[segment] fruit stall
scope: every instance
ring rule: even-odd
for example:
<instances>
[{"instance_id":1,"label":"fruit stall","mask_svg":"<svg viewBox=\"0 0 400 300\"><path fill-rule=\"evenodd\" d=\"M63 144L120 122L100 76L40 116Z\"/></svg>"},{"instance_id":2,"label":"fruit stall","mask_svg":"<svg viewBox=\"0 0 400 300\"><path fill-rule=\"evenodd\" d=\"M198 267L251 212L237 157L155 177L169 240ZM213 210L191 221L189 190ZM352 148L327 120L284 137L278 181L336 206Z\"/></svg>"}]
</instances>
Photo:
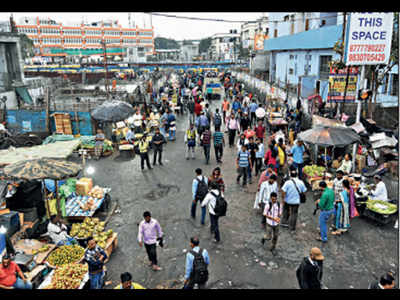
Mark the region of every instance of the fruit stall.
<instances>
[{"instance_id":1,"label":"fruit stall","mask_svg":"<svg viewBox=\"0 0 400 300\"><path fill-rule=\"evenodd\" d=\"M288 123L284 118L283 114L280 112L267 111L267 121L268 127L272 130L273 128L277 130L281 129L286 135L287 137L288 133Z\"/></svg>"}]
</instances>

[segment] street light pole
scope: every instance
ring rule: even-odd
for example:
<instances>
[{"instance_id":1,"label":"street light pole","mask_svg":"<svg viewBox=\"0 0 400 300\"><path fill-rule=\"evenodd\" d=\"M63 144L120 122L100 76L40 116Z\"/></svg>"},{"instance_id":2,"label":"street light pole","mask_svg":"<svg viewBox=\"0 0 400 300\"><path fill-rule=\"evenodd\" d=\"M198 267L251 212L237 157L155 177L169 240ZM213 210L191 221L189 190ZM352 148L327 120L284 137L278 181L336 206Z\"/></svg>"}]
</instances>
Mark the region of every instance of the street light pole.
<instances>
[{"instance_id":1,"label":"street light pole","mask_svg":"<svg viewBox=\"0 0 400 300\"><path fill-rule=\"evenodd\" d=\"M108 79L108 75L107 62L106 48L106 44L104 40L103 39L101 43L103 47L104 60L105 76L105 88L107 95L108 98L109 96Z\"/></svg>"}]
</instances>

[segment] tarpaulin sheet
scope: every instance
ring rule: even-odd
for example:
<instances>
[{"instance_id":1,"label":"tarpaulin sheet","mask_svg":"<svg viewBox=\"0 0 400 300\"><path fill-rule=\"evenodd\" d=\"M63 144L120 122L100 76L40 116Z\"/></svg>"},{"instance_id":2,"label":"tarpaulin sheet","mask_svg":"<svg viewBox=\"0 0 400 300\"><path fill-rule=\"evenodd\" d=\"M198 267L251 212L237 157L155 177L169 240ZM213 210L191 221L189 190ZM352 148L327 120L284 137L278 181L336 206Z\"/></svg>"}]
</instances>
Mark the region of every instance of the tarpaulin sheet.
<instances>
[{"instance_id":1,"label":"tarpaulin sheet","mask_svg":"<svg viewBox=\"0 0 400 300\"><path fill-rule=\"evenodd\" d=\"M22 99L25 103L29 104L33 104L33 101L28 91L25 87L16 87L16 91L17 93Z\"/></svg>"},{"instance_id":2,"label":"tarpaulin sheet","mask_svg":"<svg viewBox=\"0 0 400 300\"><path fill-rule=\"evenodd\" d=\"M75 139L71 141L60 141L53 143L48 144L29 147L13 148L5 150L0 150L0 165L7 165L15 163L20 161L33 159L46 158L59 158L66 159L81 143L81 139Z\"/></svg>"}]
</instances>

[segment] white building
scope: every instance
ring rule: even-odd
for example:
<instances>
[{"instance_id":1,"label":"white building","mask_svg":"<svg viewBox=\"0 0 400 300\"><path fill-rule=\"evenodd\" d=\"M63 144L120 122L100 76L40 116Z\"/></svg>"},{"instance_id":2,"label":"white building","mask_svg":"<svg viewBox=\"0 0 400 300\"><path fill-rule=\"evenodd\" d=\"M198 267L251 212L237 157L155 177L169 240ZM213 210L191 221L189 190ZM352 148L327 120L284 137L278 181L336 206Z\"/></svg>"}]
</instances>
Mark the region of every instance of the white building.
<instances>
[{"instance_id":1,"label":"white building","mask_svg":"<svg viewBox=\"0 0 400 300\"><path fill-rule=\"evenodd\" d=\"M211 38L210 54L212 60L223 61L235 61L237 58L239 53L240 37L240 33L237 33L236 30L231 30L231 33L222 33L214 34Z\"/></svg>"},{"instance_id":2,"label":"white building","mask_svg":"<svg viewBox=\"0 0 400 300\"><path fill-rule=\"evenodd\" d=\"M179 43L181 47L181 57L180 57L182 61L187 61L185 62L193 61L194 58L198 56L199 56L199 47L200 41L180 41Z\"/></svg>"}]
</instances>

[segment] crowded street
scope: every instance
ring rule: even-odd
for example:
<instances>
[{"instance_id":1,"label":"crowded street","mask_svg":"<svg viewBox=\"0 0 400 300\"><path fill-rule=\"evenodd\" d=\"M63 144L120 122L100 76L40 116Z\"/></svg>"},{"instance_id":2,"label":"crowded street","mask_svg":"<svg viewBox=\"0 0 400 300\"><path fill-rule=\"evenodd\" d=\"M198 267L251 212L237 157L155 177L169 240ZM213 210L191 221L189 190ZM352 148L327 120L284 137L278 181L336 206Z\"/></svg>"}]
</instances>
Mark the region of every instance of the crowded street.
<instances>
[{"instance_id":1,"label":"crowded street","mask_svg":"<svg viewBox=\"0 0 400 300\"><path fill-rule=\"evenodd\" d=\"M8 61L0 66L0 289L56 290L169 289L234 289L321 290L398 289L399 255L398 201L399 197L398 46L398 13L250 13L246 16L257 20L230 21L180 15L169 15L153 12L141 14L152 25L132 28L131 13L119 15L130 22L126 27L116 19L90 23L83 14L81 23L65 27L49 18L23 16L16 22L13 14L0 16L9 20L0 23L0 61ZM184 20L190 24L209 22L240 23L237 27L225 27L226 35L213 28L200 40L178 40L154 37L155 28ZM41 48L48 34L60 33L61 49ZM64 34L81 34L84 46L80 49L70 48ZM167 23L165 17L176 19ZM90 35L102 35L101 40ZM366 48L367 54L357 53Z\"/></svg>"}]
</instances>

